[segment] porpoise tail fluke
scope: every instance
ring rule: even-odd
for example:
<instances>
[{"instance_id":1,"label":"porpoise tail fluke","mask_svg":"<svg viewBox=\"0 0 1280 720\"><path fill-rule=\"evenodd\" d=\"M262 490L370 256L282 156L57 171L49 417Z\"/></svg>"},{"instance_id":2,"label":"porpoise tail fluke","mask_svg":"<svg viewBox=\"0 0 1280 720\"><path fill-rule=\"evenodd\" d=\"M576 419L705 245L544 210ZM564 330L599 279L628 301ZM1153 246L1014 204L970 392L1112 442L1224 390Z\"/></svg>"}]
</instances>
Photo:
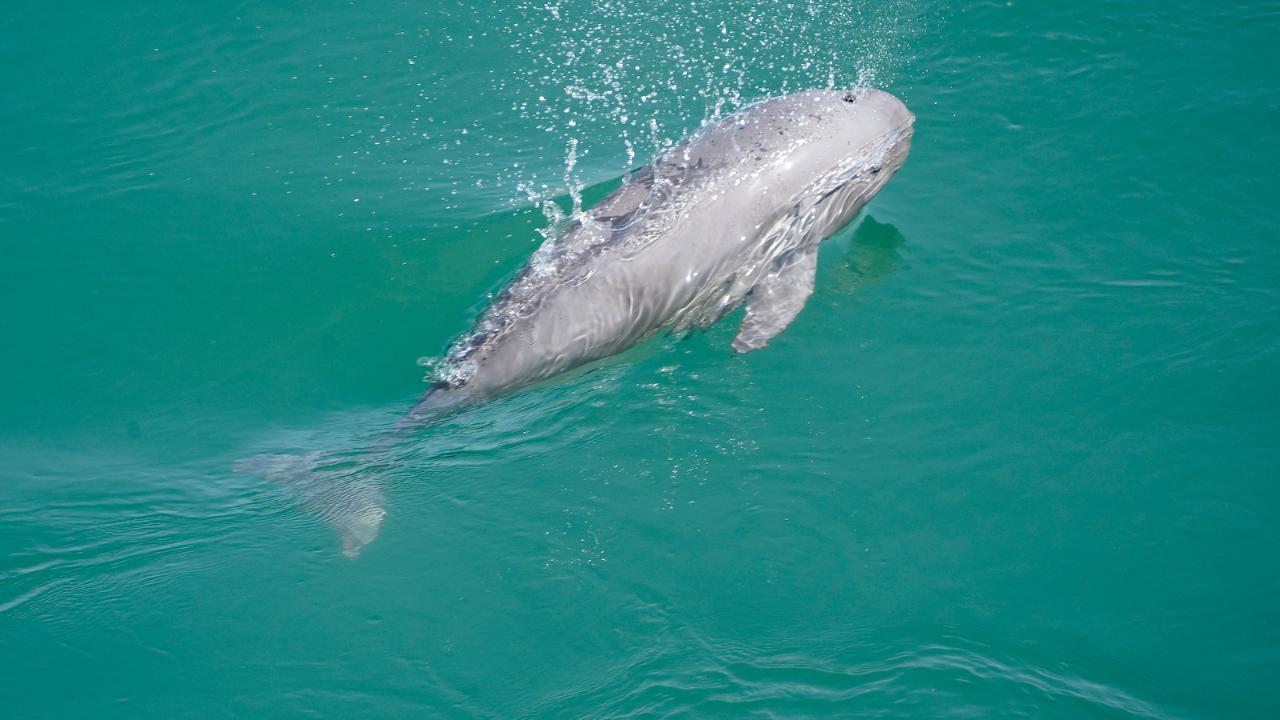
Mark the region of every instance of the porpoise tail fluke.
<instances>
[{"instance_id":1,"label":"porpoise tail fluke","mask_svg":"<svg viewBox=\"0 0 1280 720\"><path fill-rule=\"evenodd\" d=\"M323 519L338 533L343 555L354 560L364 547L376 539L386 514L385 499L380 482L376 478L378 462L374 456L344 460L318 452L302 454L263 454L239 461L233 469L238 472L250 474L279 483L302 509Z\"/></svg>"}]
</instances>

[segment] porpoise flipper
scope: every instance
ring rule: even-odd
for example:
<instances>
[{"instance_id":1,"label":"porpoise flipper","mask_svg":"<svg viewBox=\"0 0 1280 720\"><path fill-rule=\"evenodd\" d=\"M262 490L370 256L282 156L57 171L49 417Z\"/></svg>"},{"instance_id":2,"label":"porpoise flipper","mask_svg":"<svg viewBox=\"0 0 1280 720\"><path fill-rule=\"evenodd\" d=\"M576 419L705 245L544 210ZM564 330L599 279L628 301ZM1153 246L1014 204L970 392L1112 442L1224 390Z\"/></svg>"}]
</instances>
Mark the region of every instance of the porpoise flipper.
<instances>
[{"instance_id":1,"label":"porpoise flipper","mask_svg":"<svg viewBox=\"0 0 1280 720\"><path fill-rule=\"evenodd\" d=\"M736 352L743 353L766 346L769 340L784 330L801 311L814 289L817 261L817 244L799 250L783 258L781 266L767 273L752 289L747 297L746 313L732 347Z\"/></svg>"}]
</instances>

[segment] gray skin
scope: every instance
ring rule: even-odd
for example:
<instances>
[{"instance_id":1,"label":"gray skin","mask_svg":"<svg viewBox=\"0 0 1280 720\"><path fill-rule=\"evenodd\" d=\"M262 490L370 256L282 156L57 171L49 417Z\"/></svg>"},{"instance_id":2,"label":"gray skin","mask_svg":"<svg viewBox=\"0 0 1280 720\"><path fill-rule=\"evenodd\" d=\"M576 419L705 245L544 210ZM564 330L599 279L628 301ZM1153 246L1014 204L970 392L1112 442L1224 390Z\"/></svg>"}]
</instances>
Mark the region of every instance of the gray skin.
<instances>
[{"instance_id":1,"label":"gray skin","mask_svg":"<svg viewBox=\"0 0 1280 720\"><path fill-rule=\"evenodd\" d=\"M740 353L759 348L790 324L813 290L818 243L848 223L903 164L909 149L915 117L900 100L885 92L867 89L854 91L814 90L766 100L702 129L626 179L621 187L574 221L561 236L543 246L483 314L475 329L454 343L437 374L440 378L406 419L419 422L460 406L538 381L622 351L666 327L678 332L707 327L745 301L748 309L732 348Z\"/></svg>"}]
</instances>

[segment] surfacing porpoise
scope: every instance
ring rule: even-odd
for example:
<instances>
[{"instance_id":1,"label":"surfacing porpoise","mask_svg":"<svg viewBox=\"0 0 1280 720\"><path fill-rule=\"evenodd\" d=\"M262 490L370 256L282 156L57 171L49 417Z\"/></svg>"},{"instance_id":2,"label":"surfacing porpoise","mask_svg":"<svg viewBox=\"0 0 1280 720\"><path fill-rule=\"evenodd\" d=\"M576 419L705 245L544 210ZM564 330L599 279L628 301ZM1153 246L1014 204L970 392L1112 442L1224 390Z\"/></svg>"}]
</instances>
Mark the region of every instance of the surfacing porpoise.
<instances>
[{"instance_id":1,"label":"surfacing porpoise","mask_svg":"<svg viewBox=\"0 0 1280 720\"><path fill-rule=\"evenodd\" d=\"M664 328L679 332L707 327L744 302L747 311L732 346L739 353L761 348L796 317L813 291L818 244L850 221L906 161L915 117L898 98L876 89L812 90L764 100L698 131L625 179L623 185L573 222L560 236L545 243L482 315L474 330L455 340L437 371L437 381L407 417L413 422L544 379L622 351Z\"/></svg>"},{"instance_id":2,"label":"surfacing porpoise","mask_svg":"<svg viewBox=\"0 0 1280 720\"><path fill-rule=\"evenodd\" d=\"M437 381L399 424L401 430L435 419L452 410L555 375L624 350L664 328L678 332L707 327L745 302L747 310L732 347L740 353L762 348L796 317L813 291L818 243L850 221L905 162L915 119L900 100L879 90L814 90L765 100L700 130L625 179L623 185L545 244L483 313L474 330L456 339L436 372ZM323 518L339 532L343 553L352 558L376 538L386 513L380 472L395 459L386 438L375 449L350 453L264 454L242 461L236 469L278 480L309 511Z\"/></svg>"}]
</instances>

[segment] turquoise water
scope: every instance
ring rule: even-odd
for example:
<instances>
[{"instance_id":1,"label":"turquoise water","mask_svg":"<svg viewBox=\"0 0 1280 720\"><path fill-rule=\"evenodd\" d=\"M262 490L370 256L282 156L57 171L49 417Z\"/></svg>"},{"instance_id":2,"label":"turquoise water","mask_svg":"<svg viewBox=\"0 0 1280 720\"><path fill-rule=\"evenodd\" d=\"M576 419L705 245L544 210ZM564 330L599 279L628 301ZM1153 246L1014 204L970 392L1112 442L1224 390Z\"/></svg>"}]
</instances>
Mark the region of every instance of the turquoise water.
<instances>
[{"instance_id":1,"label":"turquoise water","mask_svg":"<svg viewBox=\"0 0 1280 720\"><path fill-rule=\"evenodd\" d=\"M0 330L0 697L7 717L791 717L1265 718L1280 715L1280 442L1280 177L1279 4L1272 2L923 3L565 2L491 3L126 3L20 3L0 17ZM809 307L767 350L732 356L737 316L685 341L662 337L601 368L470 409L419 433L389 460L357 473L385 488L388 514L380 537L353 561L341 556L333 531L281 484L232 470L245 456L368 448L424 391L419 358L438 356L537 246L551 214L608 193L624 172L708 119L782 91L863 82L895 92L918 116L911 159L861 217L825 245Z\"/></svg>"}]
</instances>

